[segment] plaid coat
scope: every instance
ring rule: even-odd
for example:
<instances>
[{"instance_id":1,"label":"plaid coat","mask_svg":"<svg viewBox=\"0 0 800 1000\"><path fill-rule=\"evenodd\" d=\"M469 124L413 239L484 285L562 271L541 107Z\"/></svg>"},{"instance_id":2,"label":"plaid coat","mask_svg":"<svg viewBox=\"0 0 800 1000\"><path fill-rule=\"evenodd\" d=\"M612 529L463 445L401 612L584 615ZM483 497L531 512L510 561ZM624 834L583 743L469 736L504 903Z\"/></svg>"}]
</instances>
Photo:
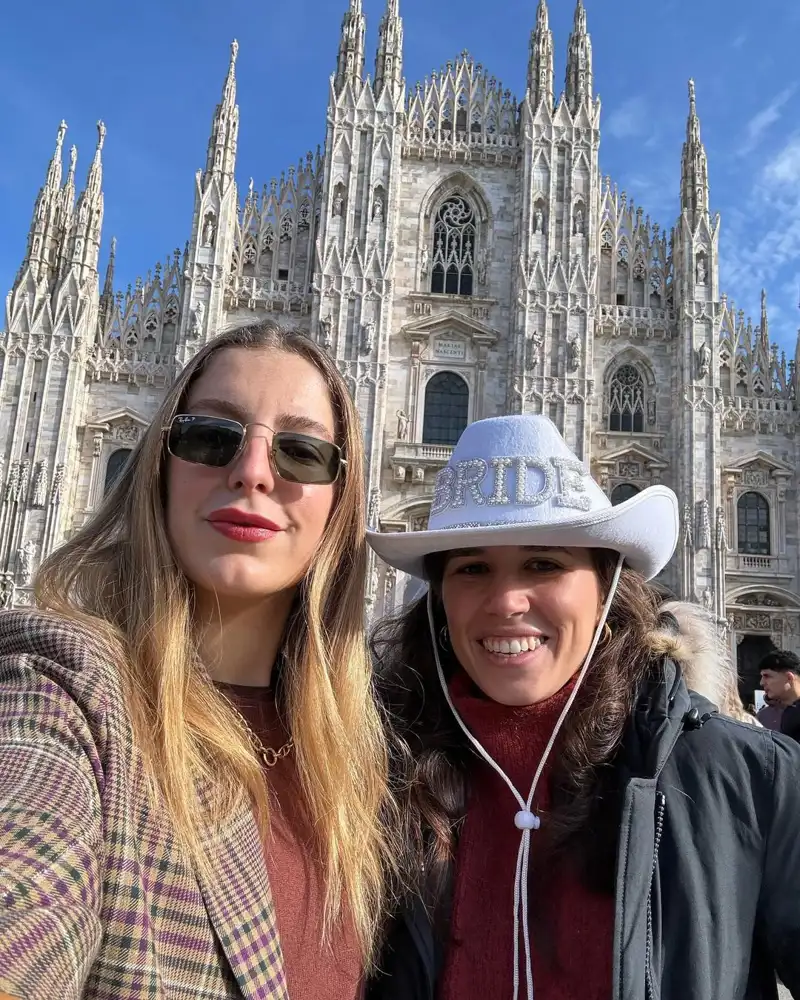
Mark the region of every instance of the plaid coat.
<instances>
[{"instance_id":1,"label":"plaid coat","mask_svg":"<svg viewBox=\"0 0 800 1000\"><path fill-rule=\"evenodd\" d=\"M289 1000L274 909L258 830L249 810L235 816L225 828L207 832L207 844L214 876L205 881L185 862L168 822L148 808L141 756L134 742L117 674L70 623L35 612L0 611L0 991L31 1000L225 1000Z\"/></svg>"}]
</instances>

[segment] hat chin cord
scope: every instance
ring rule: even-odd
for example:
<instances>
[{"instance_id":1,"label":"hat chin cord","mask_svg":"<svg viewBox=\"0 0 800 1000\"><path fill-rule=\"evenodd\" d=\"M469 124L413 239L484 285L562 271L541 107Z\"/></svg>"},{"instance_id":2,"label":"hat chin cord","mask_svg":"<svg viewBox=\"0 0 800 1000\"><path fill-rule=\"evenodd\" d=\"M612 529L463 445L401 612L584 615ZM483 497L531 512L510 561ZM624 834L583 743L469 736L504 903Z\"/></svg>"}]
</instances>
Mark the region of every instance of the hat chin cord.
<instances>
[{"instance_id":1,"label":"hat chin cord","mask_svg":"<svg viewBox=\"0 0 800 1000\"><path fill-rule=\"evenodd\" d=\"M528 895L529 867L532 833L541 827L541 818L532 812L532 804L538 784L561 729L586 676L604 629L612 602L616 593L625 557L620 555L608 594L588 652L569 698L558 720L535 773L526 801L503 770L472 734L461 718L452 700L442 667L436 637L432 589L428 589L427 607L431 639L439 680L447 702L459 726L472 746L505 783L521 808L514 818L515 826L522 832L516 867L514 890L514 951L513 1000L518 1000L520 987L520 924L522 933L525 955L525 971L528 1000L534 1000L534 990L528 909Z\"/></svg>"}]
</instances>

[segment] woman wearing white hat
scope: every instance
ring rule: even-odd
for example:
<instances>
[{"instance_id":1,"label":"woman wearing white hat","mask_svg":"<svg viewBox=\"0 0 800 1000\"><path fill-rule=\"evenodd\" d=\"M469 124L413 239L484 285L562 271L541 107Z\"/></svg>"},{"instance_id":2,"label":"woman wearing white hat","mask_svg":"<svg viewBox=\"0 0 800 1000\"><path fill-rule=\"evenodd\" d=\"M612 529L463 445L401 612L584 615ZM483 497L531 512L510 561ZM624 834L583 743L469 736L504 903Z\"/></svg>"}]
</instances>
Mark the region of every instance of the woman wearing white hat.
<instances>
[{"instance_id":1,"label":"woman wearing white hat","mask_svg":"<svg viewBox=\"0 0 800 1000\"><path fill-rule=\"evenodd\" d=\"M669 489L654 486L614 509L546 417L503 417L470 425L437 482L428 531L410 534L372 534L369 541L386 563L429 582L428 594L378 630L375 643L387 699L400 734L396 766L416 895L393 929L375 996L408 1000L508 1000L519 997L541 1000L753 1000L775 996L775 970L800 998L800 746L728 716L744 717L733 671L713 620L696 605L664 604L649 581L662 571L675 550L679 528L677 499Z\"/></svg>"}]
</instances>

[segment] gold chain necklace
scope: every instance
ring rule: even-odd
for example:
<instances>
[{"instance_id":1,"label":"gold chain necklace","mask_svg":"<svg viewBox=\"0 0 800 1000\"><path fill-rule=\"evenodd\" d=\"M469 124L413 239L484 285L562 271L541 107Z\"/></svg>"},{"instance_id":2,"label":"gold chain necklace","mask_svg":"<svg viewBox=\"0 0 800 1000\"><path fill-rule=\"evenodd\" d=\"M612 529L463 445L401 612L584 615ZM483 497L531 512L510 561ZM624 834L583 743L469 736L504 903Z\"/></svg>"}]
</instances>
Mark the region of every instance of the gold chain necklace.
<instances>
[{"instance_id":1,"label":"gold chain necklace","mask_svg":"<svg viewBox=\"0 0 800 1000\"><path fill-rule=\"evenodd\" d=\"M288 757L294 746L293 740L291 738L282 746L276 750L270 747L265 747L263 742L242 714L228 697L229 704L242 723L259 755L267 768L271 769L275 767L280 760Z\"/></svg>"}]
</instances>

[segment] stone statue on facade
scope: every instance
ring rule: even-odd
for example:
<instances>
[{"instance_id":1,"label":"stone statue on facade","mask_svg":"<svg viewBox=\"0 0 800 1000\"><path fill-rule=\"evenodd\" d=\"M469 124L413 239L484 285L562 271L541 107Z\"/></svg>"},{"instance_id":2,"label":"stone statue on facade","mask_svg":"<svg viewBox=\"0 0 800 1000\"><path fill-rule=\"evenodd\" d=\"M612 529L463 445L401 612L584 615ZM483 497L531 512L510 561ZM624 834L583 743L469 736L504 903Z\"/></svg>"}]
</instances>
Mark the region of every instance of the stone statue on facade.
<instances>
[{"instance_id":1,"label":"stone statue on facade","mask_svg":"<svg viewBox=\"0 0 800 1000\"><path fill-rule=\"evenodd\" d=\"M716 546L717 550L723 552L727 551L728 546L727 539L727 533L725 511L723 507L719 506L716 510Z\"/></svg>"},{"instance_id":2,"label":"stone statue on facade","mask_svg":"<svg viewBox=\"0 0 800 1000\"><path fill-rule=\"evenodd\" d=\"M213 214L209 214L206 218L203 231L203 247L208 248L212 248L215 242L216 228Z\"/></svg>"},{"instance_id":3,"label":"stone statue on facade","mask_svg":"<svg viewBox=\"0 0 800 1000\"><path fill-rule=\"evenodd\" d=\"M333 217L341 217L343 214L344 198L340 190L337 190L333 202Z\"/></svg>"},{"instance_id":4,"label":"stone statue on facade","mask_svg":"<svg viewBox=\"0 0 800 1000\"><path fill-rule=\"evenodd\" d=\"M30 585L33 574L33 562L35 551L35 544L32 540L28 540L17 552L17 565L20 578L23 585Z\"/></svg>"},{"instance_id":5,"label":"stone statue on facade","mask_svg":"<svg viewBox=\"0 0 800 1000\"><path fill-rule=\"evenodd\" d=\"M425 246L422 251L420 273L423 278L427 276L429 272L429 250L427 246Z\"/></svg>"},{"instance_id":6,"label":"stone statue on facade","mask_svg":"<svg viewBox=\"0 0 800 1000\"><path fill-rule=\"evenodd\" d=\"M31 504L34 508L42 508L46 505L47 499L47 475L44 463L38 463L34 480L33 494Z\"/></svg>"},{"instance_id":7,"label":"stone statue on facade","mask_svg":"<svg viewBox=\"0 0 800 1000\"><path fill-rule=\"evenodd\" d=\"M373 221L380 222L383 220L384 212L384 203L383 199L379 194L375 198L373 210Z\"/></svg>"},{"instance_id":8,"label":"stone statue on facade","mask_svg":"<svg viewBox=\"0 0 800 1000\"><path fill-rule=\"evenodd\" d=\"M705 285L707 275L706 266L703 257L698 257L696 271L696 279L698 285Z\"/></svg>"},{"instance_id":9,"label":"stone statue on facade","mask_svg":"<svg viewBox=\"0 0 800 1000\"><path fill-rule=\"evenodd\" d=\"M0 577L0 610L9 610L13 607L14 600L15 586L14 581L10 574L2 574Z\"/></svg>"},{"instance_id":10,"label":"stone statue on facade","mask_svg":"<svg viewBox=\"0 0 800 1000\"><path fill-rule=\"evenodd\" d=\"M489 261L490 252L488 248L484 248L479 255L477 273L478 281L480 285L485 286L487 282Z\"/></svg>"},{"instance_id":11,"label":"stone statue on facade","mask_svg":"<svg viewBox=\"0 0 800 1000\"><path fill-rule=\"evenodd\" d=\"M371 320L363 324L362 329L362 342L364 353L372 353L375 346L375 337L376 327L375 322Z\"/></svg>"},{"instance_id":12,"label":"stone statue on facade","mask_svg":"<svg viewBox=\"0 0 800 1000\"><path fill-rule=\"evenodd\" d=\"M578 235L582 236L584 233L584 225L583 212L579 209L578 209L575 216L574 235Z\"/></svg>"},{"instance_id":13,"label":"stone statue on facade","mask_svg":"<svg viewBox=\"0 0 800 1000\"><path fill-rule=\"evenodd\" d=\"M697 348L696 355L697 379L703 379L707 378L710 372L711 358L711 351L707 344L704 342Z\"/></svg>"},{"instance_id":14,"label":"stone statue on facade","mask_svg":"<svg viewBox=\"0 0 800 1000\"><path fill-rule=\"evenodd\" d=\"M325 349L329 350L333 347L332 326L332 320L330 314L325 319L320 320L320 325L322 336L322 342Z\"/></svg>"},{"instance_id":15,"label":"stone statue on facade","mask_svg":"<svg viewBox=\"0 0 800 1000\"><path fill-rule=\"evenodd\" d=\"M577 336L567 343L568 366L570 371L576 372L580 369L582 362L582 344L579 338Z\"/></svg>"},{"instance_id":16,"label":"stone statue on facade","mask_svg":"<svg viewBox=\"0 0 800 1000\"><path fill-rule=\"evenodd\" d=\"M51 488L50 501L51 506L58 506L61 502L64 479L65 469L64 464L59 464L55 470L53 481Z\"/></svg>"},{"instance_id":17,"label":"stone statue on facade","mask_svg":"<svg viewBox=\"0 0 800 1000\"><path fill-rule=\"evenodd\" d=\"M205 307L204 303L201 299L196 305L192 312L190 320L189 334L192 339L198 338L202 333L204 323L205 311Z\"/></svg>"},{"instance_id":18,"label":"stone statue on facade","mask_svg":"<svg viewBox=\"0 0 800 1000\"><path fill-rule=\"evenodd\" d=\"M369 529L377 530L379 523L381 503L381 492L379 488L373 488L370 492L368 508L367 523Z\"/></svg>"},{"instance_id":19,"label":"stone statue on facade","mask_svg":"<svg viewBox=\"0 0 800 1000\"><path fill-rule=\"evenodd\" d=\"M403 409L397 411L397 439L400 441L407 441L408 439L409 427L410 419Z\"/></svg>"},{"instance_id":20,"label":"stone statue on facade","mask_svg":"<svg viewBox=\"0 0 800 1000\"><path fill-rule=\"evenodd\" d=\"M537 209L534 219L534 234L544 232L544 215L541 209Z\"/></svg>"}]
</instances>

